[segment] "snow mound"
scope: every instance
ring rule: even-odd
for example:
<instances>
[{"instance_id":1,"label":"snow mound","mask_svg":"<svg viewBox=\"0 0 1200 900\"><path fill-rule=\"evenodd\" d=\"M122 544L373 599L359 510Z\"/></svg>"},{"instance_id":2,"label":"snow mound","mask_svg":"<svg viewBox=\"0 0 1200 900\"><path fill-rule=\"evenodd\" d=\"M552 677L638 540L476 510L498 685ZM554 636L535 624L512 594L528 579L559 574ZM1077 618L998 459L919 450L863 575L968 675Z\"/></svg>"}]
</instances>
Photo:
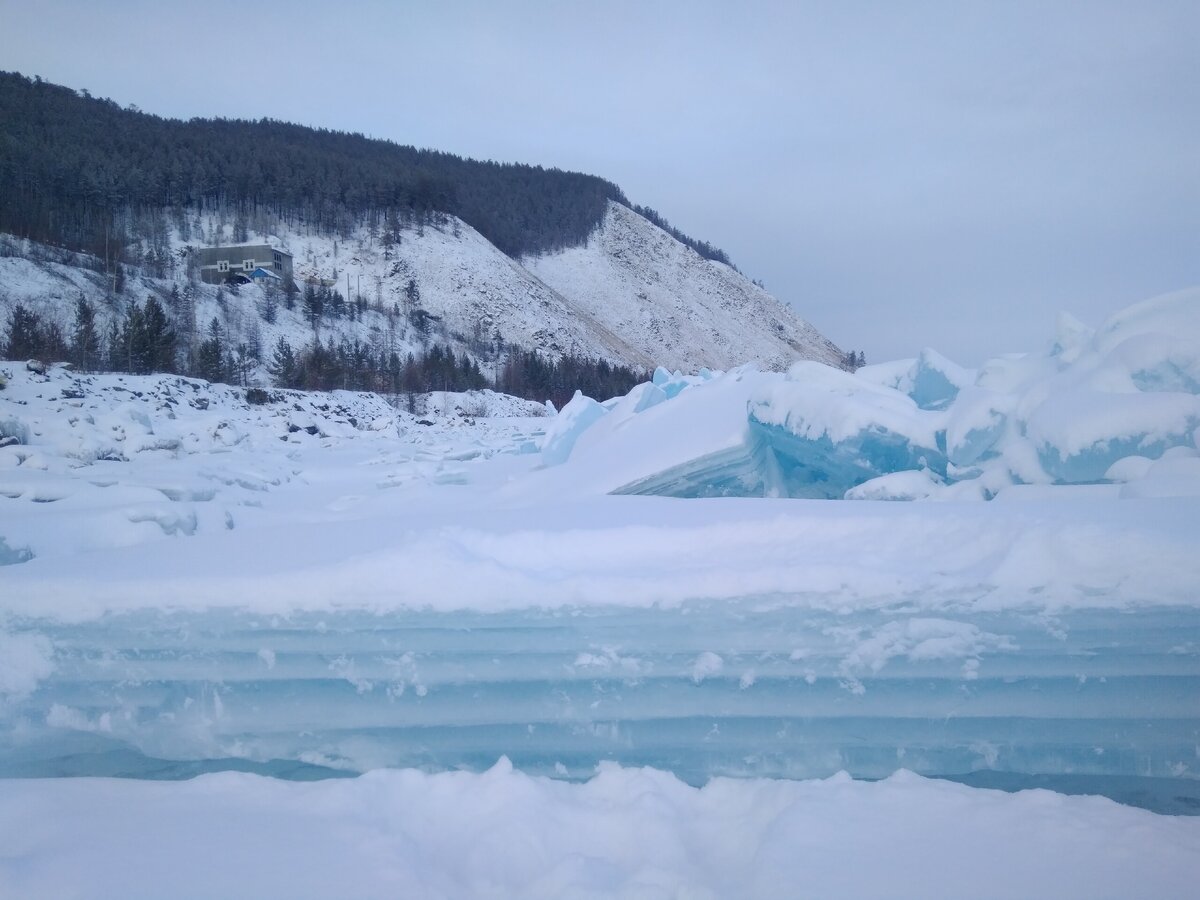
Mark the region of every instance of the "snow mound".
<instances>
[{"instance_id":1,"label":"snow mound","mask_svg":"<svg viewBox=\"0 0 1200 900\"><path fill-rule=\"evenodd\" d=\"M303 784L228 772L176 783L102 779L0 781L0 882L15 896L159 897L168 883L173 897L629 897L888 897L897 895L933 897L1182 897L1191 895L1200 854L1200 819L1155 815L1094 797L1066 797L1041 790L1010 794L925 779L905 772L868 784L840 775L823 781L715 780L697 789L660 770L606 765L589 782L578 784L524 775L503 759L485 773L380 771L354 779ZM129 847L138 847L138 863L129 864Z\"/></svg>"}]
</instances>

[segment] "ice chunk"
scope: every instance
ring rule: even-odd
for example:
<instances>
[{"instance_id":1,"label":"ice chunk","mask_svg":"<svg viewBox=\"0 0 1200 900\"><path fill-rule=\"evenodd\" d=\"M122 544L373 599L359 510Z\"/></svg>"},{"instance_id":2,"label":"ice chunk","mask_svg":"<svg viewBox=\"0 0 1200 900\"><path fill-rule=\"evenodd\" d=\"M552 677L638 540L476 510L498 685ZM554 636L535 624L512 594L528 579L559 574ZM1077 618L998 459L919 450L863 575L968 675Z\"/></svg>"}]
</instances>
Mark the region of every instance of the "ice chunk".
<instances>
[{"instance_id":1,"label":"ice chunk","mask_svg":"<svg viewBox=\"0 0 1200 900\"><path fill-rule=\"evenodd\" d=\"M542 459L544 464L549 466L561 464L569 458L579 437L606 414L607 410L594 400L583 395L580 391L576 391L571 401L568 402L546 430L542 445Z\"/></svg>"},{"instance_id":2,"label":"ice chunk","mask_svg":"<svg viewBox=\"0 0 1200 900\"><path fill-rule=\"evenodd\" d=\"M715 373L707 368L702 370L699 374L692 376L685 375L679 371L671 373L661 366L655 370L651 383L662 391L667 398L672 398L691 386L707 382L723 373ZM751 369L754 367L742 367L742 371Z\"/></svg>"},{"instance_id":3,"label":"ice chunk","mask_svg":"<svg viewBox=\"0 0 1200 900\"><path fill-rule=\"evenodd\" d=\"M947 458L956 466L970 466L994 449L1004 434L1013 403L1011 396L980 388L969 387L961 391L948 412L945 439Z\"/></svg>"},{"instance_id":4,"label":"ice chunk","mask_svg":"<svg viewBox=\"0 0 1200 900\"><path fill-rule=\"evenodd\" d=\"M651 382L637 385L624 397L616 398L605 405L617 418L614 423L618 420L623 420L653 407L667 400L668 396L659 386Z\"/></svg>"},{"instance_id":5,"label":"ice chunk","mask_svg":"<svg viewBox=\"0 0 1200 900\"><path fill-rule=\"evenodd\" d=\"M958 365L936 351L926 347L916 360L912 376L909 394L921 409L942 409L955 398L961 389L972 384L975 378L975 373Z\"/></svg>"},{"instance_id":6,"label":"ice chunk","mask_svg":"<svg viewBox=\"0 0 1200 900\"><path fill-rule=\"evenodd\" d=\"M1122 394L1083 390L1065 390L1051 394L1036 410L1027 422L1027 434L1037 448L1042 466L1051 477L1062 483L1086 483L1100 480L1116 461L1131 454L1157 458L1172 446L1192 446L1192 431L1200 426L1200 397L1179 393L1136 393Z\"/></svg>"},{"instance_id":7,"label":"ice chunk","mask_svg":"<svg viewBox=\"0 0 1200 900\"><path fill-rule=\"evenodd\" d=\"M770 449L779 467L779 477L789 496L841 498L847 490L882 474L926 467L945 473L945 455L937 448L938 415L918 409L914 401L900 392L868 383L847 373L813 363L798 363L789 370L786 380L768 382L750 398L751 428Z\"/></svg>"}]
</instances>

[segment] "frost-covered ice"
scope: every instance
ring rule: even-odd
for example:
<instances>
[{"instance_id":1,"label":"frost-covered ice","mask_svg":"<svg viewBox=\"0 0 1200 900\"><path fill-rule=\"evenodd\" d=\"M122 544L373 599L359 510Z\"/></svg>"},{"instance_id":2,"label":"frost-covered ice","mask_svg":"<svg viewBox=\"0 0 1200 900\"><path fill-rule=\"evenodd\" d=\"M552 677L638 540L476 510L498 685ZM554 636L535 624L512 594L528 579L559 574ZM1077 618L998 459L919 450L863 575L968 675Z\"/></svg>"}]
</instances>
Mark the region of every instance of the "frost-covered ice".
<instances>
[{"instance_id":1,"label":"frost-covered ice","mask_svg":"<svg viewBox=\"0 0 1200 900\"><path fill-rule=\"evenodd\" d=\"M323 895L338 878L357 895L781 895L941 894L1175 895L1200 864L1199 818L1164 817L1200 810L1200 556L1199 296L1193 292L1142 303L1094 331L1065 318L1046 353L996 359L970 373L936 353L851 374L807 363L775 375L751 367L686 375L661 370L623 398L574 400L561 411L492 394L429 396L419 417L368 394L283 392L254 407L241 390L170 376L82 375L3 362L0 370L0 712L0 896L67 896L89 876L98 895L158 895L168 867L204 896L281 871L278 893ZM149 868L99 863L135 839L158 842ZM225 862L200 874L197 842ZM41 780L55 775L124 776L137 780ZM1059 793L994 794L986 789L1051 788ZM1101 793L1141 809L1067 794Z\"/></svg>"}]
</instances>

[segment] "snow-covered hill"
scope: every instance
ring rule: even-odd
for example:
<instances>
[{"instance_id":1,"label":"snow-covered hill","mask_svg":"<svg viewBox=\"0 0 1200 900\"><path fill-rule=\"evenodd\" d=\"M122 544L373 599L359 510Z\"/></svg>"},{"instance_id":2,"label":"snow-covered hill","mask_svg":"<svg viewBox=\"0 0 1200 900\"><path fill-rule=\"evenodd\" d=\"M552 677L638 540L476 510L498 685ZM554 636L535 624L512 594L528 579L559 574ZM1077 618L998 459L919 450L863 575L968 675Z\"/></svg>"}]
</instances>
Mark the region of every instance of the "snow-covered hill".
<instances>
[{"instance_id":1,"label":"snow-covered hill","mask_svg":"<svg viewBox=\"0 0 1200 900\"><path fill-rule=\"evenodd\" d=\"M648 369L661 365L687 370L753 361L779 369L801 358L839 364L840 352L786 306L730 268L706 260L636 213L615 204L588 246L539 259L511 260L466 223L446 215L424 225L408 224L394 244L364 223L344 239L274 222L249 232L247 242L266 242L293 253L297 282L318 278L364 306L361 316L323 319L314 330L298 304L292 310L257 286L245 286L235 293L193 283L185 310L177 300L187 281L184 260L189 247L234 242L232 225L209 214L189 213L187 228L172 227L166 242L170 263L127 268L126 288L118 295L98 260L7 237L0 255L0 329L6 324L15 304L22 303L69 331L77 298L83 295L97 310L102 335L130 304L154 295L165 301L179 331L202 335L214 316L222 323L232 349L244 342L266 358L278 337L298 348L315 339L357 339L375 351L418 352L431 340L470 354L487 372L497 340L556 355L568 352ZM266 381L261 366L251 380ZM423 315L428 328L416 327Z\"/></svg>"},{"instance_id":2,"label":"snow-covered hill","mask_svg":"<svg viewBox=\"0 0 1200 900\"><path fill-rule=\"evenodd\" d=\"M840 366L841 351L789 307L731 267L705 259L632 210L611 202L605 219L584 246L522 260L529 270L573 302L580 313L600 322L633 345L641 357L672 369L693 370L699 366L725 369L750 361L771 369L782 369L801 358Z\"/></svg>"}]
</instances>

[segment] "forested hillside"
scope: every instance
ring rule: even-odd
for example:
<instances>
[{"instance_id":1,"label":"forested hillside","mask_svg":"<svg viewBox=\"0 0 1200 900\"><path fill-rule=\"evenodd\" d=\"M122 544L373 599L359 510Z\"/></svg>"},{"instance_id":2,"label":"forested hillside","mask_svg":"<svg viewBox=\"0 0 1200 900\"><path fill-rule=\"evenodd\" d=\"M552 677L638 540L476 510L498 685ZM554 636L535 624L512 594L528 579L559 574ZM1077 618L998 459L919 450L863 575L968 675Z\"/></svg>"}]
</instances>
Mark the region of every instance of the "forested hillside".
<instances>
[{"instance_id":1,"label":"forested hillside","mask_svg":"<svg viewBox=\"0 0 1200 900\"><path fill-rule=\"evenodd\" d=\"M0 357L72 360L82 370L184 373L251 386L347 388L409 394L484 386L561 404L578 388L603 398L624 392L656 367L726 369L749 361L778 370L803 357L842 365L841 352L783 304L736 271L723 251L674 230L656 211L631 205L614 184L593 176L529 166L479 162L364 137L271 121L171 120L13 73L0 73ZM266 243L293 256L295 277L275 286L202 284L195 264L197 247Z\"/></svg>"},{"instance_id":2,"label":"forested hillside","mask_svg":"<svg viewBox=\"0 0 1200 900\"><path fill-rule=\"evenodd\" d=\"M348 133L310 128L272 120L166 119L15 73L0 73L0 231L115 259L141 218L161 216L164 210L222 207L245 223L264 213L329 234L346 233L365 218L383 228L437 212L453 214L469 224L510 257L581 245L603 217L609 200L629 205L618 186L596 176L526 165L481 162ZM709 257L729 262L717 249L697 240L690 245Z\"/></svg>"}]
</instances>

